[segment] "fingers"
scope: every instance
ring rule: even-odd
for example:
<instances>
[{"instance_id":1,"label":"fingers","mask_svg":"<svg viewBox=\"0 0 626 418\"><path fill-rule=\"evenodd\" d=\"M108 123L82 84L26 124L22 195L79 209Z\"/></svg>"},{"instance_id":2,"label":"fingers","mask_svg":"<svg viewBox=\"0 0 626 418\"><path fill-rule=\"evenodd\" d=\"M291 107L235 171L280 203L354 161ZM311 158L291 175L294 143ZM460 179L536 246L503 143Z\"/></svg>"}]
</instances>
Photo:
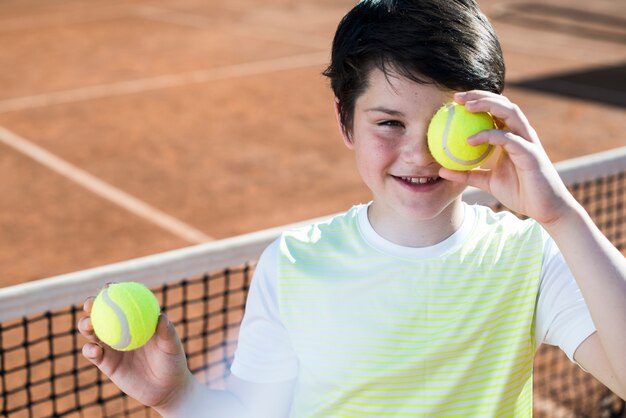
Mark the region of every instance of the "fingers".
<instances>
[{"instance_id":1,"label":"fingers","mask_svg":"<svg viewBox=\"0 0 626 418\"><path fill-rule=\"evenodd\" d=\"M77 324L77 328L82 335L90 341L82 347L82 355L95 365L99 365L103 359L104 353L103 347L99 345L99 341L95 333L89 316L85 316L80 318ZM83 304L83 309L86 314L90 315L95 297L88 297Z\"/></svg>"},{"instance_id":2,"label":"fingers","mask_svg":"<svg viewBox=\"0 0 626 418\"><path fill-rule=\"evenodd\" d=\"M496 118L496 122L499 128L512 132L527 141L534 143L539 143L538 136L519 107L504 96L489 92L473 90L473 91L457 93L454 97L457 102L465 105L466 108L472 112L487 112Z\"/></svg>"},{"instance_id":3,"label":"fingers","mask_svg":"<svg viewBox=\"0 0 626 418\"><path fill-rule=\"evenodd\" d=\"M82 348L82 353L85 358L100 369L104 373L109 377L113 370L112 366L116 361L118 354L100 342L94 331L90 316L84 316L78 320L77 327L79 331L88 341ZM90 315L95 297L88 297L83 304L83 309L87 315Z\"/></svg>"},{"instance_id":4,"label":"fingers","mask_svg":"<svg viewBox=\"0 0 626 418\"><path fill-rule=\"evenodd\" d=\"M90 341L94 342L98 341L93 328L90 317L83 317L79 319L77 326L78 329L81 334Z\"/></svg>"},{"instance_id":5,"label":"fingers","mask_svg":"<svg viewBox=\"0 0 626 418\"><path fill-rule=\"evenodd\" d=\"M96 297L91 296L86 299L83 305L83 309L85 313L90 314L92 309L95 298Z\"/></svg>"},{"instance_id":6,"label":"fingers","mask_svg":"<svg viewBox=\"0 0 626 418\"><path fill-rule=\"evenodd\" d=\"M95 365L99 365L102 361L104 354L103 347L99 345L99 341L95 333L89 316L86 316L79 319L77 326L78 329L81 334L91 342L84 345L82 349L82 353L85 358ZM87 314L90 314L94 299L95 298L91 297L84 302L83 309Z\"/></svg>"},{"instance_id":7,"label":"fingers","mask_svg":"<svg viewBox=\"0 0 626 418\"><path fill-rule=\"evenodd\" d=\"M77 324L77 328L82 335L91 341L97 341L93 327L89 316L85 316L80 318ZM86 314L90 315L93 304L94 298L90 297L85 300L83 305L83 309Z\"/></svg>"},{"instance_id":8,"label":"fingers","mask_svg":"<svg viewBox=\"0 0 626 418\"><path fill-rule=\"evenodd\" d=\"M504 96L486 91L472 90L474 91L456 93L454 97L459 103L463 104L472 112L488 112L495 117L498 129L482 131L468 138L468 144L477 145L486 143L501 147L512 160L518 168L530 170L536 168L538 157L541 153L542 148L538 136L519 107ZM484 182L485 174L479 174L475 176L471 175L480 183Z\"/></svg>"},{"instance_id":9,"label":"fingers","mask_svg":"<svg viewBox=\"0 0 626 418\"><path fill-rule=\"evenodd\" d=\"M95 343L88 343L83 346L82 351L83 356L92 363L97 366L102 362L104 355L104 351L103 347Z\"/></svg>"},{"instance_id":10,"label":"fingers","mask_svg":"<svg viewBox=\"0 0 626 418\"><path fill-rule=\"evenodd\" d=\"M509 154L515 154L521 151L530 152L532 147L530 142L525 140L522 137L511 132L493 129L494 130L488 130L482 131L467 138L467 142L471 145L477 145L485 143L488 143L495 146L500 146Z\"/></svg>"}]
</instances>

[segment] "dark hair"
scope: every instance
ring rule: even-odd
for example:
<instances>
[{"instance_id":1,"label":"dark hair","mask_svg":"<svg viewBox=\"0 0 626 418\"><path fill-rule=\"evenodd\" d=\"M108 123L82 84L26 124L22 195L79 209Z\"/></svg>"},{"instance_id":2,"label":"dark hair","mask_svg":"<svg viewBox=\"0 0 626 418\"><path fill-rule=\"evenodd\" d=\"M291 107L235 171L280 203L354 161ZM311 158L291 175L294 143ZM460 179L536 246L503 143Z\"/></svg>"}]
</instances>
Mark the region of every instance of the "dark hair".
<instances>
[{"instance_id":1,"label":"dark hair","mask_svg":"<svg viewBox=\"0 0 626 418\"><path fill-rule=\"evenodd\" d=\"M419 83L436 85L454 91L478 89L501 93L504 87L504 65L501 48L492 26L473 0L362 0L346 14L339 24L333 41L331 63L323 74L331 79L331 86L339 103L340 122L345 133L351 136L355 102L367 87L368 77L372 69L378 68L388 75L391 68L400 75Z\"/></svg>"}]
</instances>

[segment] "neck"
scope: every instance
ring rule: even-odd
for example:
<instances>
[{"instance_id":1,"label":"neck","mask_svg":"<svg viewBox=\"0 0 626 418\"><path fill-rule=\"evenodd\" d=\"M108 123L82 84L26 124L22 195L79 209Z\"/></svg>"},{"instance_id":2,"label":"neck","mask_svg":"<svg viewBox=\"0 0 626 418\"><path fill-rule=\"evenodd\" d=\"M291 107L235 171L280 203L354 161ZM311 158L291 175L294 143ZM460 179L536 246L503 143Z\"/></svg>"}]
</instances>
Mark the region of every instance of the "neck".
<instances>
[{"instance_id":1,"label":"neck","mask_svg":"<svg viewBox=\"0 0 626 418\"><path fill-rule=\"evenodd\" d=\"M389 241L401 246L418 248L431 246L442 242L456 232L462 225L464 217L464 211L462 202L459 198L448 206L434 217L427 219L420 219L413 216L395 212L393 217L389 216L379 216L379 211L374 202L368 209L368 218L373 228L380 236Z\"/></svg>"}]
</instances>

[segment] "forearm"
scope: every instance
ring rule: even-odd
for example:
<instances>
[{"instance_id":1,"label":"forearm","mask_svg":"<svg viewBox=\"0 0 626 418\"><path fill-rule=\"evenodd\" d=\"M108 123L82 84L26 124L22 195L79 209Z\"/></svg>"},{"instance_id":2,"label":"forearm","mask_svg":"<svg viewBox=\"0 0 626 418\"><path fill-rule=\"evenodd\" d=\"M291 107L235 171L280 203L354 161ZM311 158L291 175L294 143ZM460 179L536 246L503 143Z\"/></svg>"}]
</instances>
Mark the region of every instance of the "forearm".
<instances>
[{"instance_id":1,"label":"forearm","mask_svg":"<svg viewBox=\"0 0 626 418\"><path fill-rule=\"evenodd\" d=\"M626 321L626 259L600 231L583 208L577 204L573 204L567 214L554 224L544 226L558 246L575 278L580 288L597 329L600 340L614 374L622 387L626 388Z\"/></svg>"},{"instance_id":2,"label":"forearm","mask_svg":"<svg viewBox=\"0 0 626 418\"><path fill-rule=\"evenodd\" d=\"M161 405L154 407L155 411L165 418L249 418L244 406L234 394L229 391L223 390L213 390L200 383L190 375L186 385L182 387Z\"/></svg>"}]
</instances>

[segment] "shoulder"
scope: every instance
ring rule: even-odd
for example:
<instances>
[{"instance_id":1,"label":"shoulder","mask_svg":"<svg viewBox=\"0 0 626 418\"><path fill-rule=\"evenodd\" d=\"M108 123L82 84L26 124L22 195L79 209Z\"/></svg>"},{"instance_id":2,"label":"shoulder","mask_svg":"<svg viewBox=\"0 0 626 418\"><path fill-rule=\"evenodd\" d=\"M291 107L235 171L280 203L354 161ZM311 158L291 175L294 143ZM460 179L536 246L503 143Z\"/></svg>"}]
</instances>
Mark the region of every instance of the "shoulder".
<instances>
[{"instance_id":1,"label":"shoulder","mask_svg":"<svg viewBox=\"0 0 626 418\"><path fill-rule=\"evenodd\" d=\"M347 229L350 224L358 217L359 206L356 206L351 209L343 213L324 218L319 219L304 225L290 227L285 230L263 250L257 262L256 273L258 276L269 277L275 277L277 260L282 256L288 255L292 250L309 246L314 246L324 239L328 240L331 235L337 235L339 231Z\"/></svg>"},{"instance_id":2,"label":"shoulder","mask_svg":"<svg viewBox=\"0 0 626 418\"><path fill-rule=\"evenodd\" d=\"M525 219L520 218L508 210L495 211L489 207L480 205L470 205L469 208L474 211L476 220L476 229L491 233L497 233L509 235L522 235L533 234L542 235L543 228L534 220L529 218Z\"/></svg>"},{"instance_id":3,"label":"shoulder","mask_svg":"<svg viewBox=\"0 0 626 418\"><path fill-rule=\"evenodd\" d=\"M343 258L362 253L364 244L359 225L359 214L365 206L358 205L343 213L299 227L289 229L283 232L279 238L277 259L279 266L300 266L297 268L304 268L319 269L324 262L332 263L338 258Z\"/></svg>"},{"instance_id":4,"label":"shoulder","mask_svg":"<svg viewBox=\"0 0 626 418\"><path fill-rule=\"evenodd\" d=\"M529 257L531 253L538 257L543 258L547 243L547 235L539 223L532 219L522 219L509 211L505 210L497 212L488 207L477 205L472 205L468 207L475 212L475 223L467 243L480 248L492 248L504 253L518 253Z\"/></svg>"},{"instance_id":5,"label":"shoulder","mask_svg":"<svg viewBox=\"0 0 626 418\"><path fill-rule=\"evenodd\" d=\"M345 212L317 220L306 225L290 228L284 231L279 238L280 244L280 248L283 248L285 244L293 243L310 244L314 244L341 236L354 231L357 225L358 212L363 209L364 205L357 205Z\"/></svg>"}]
</instances>

